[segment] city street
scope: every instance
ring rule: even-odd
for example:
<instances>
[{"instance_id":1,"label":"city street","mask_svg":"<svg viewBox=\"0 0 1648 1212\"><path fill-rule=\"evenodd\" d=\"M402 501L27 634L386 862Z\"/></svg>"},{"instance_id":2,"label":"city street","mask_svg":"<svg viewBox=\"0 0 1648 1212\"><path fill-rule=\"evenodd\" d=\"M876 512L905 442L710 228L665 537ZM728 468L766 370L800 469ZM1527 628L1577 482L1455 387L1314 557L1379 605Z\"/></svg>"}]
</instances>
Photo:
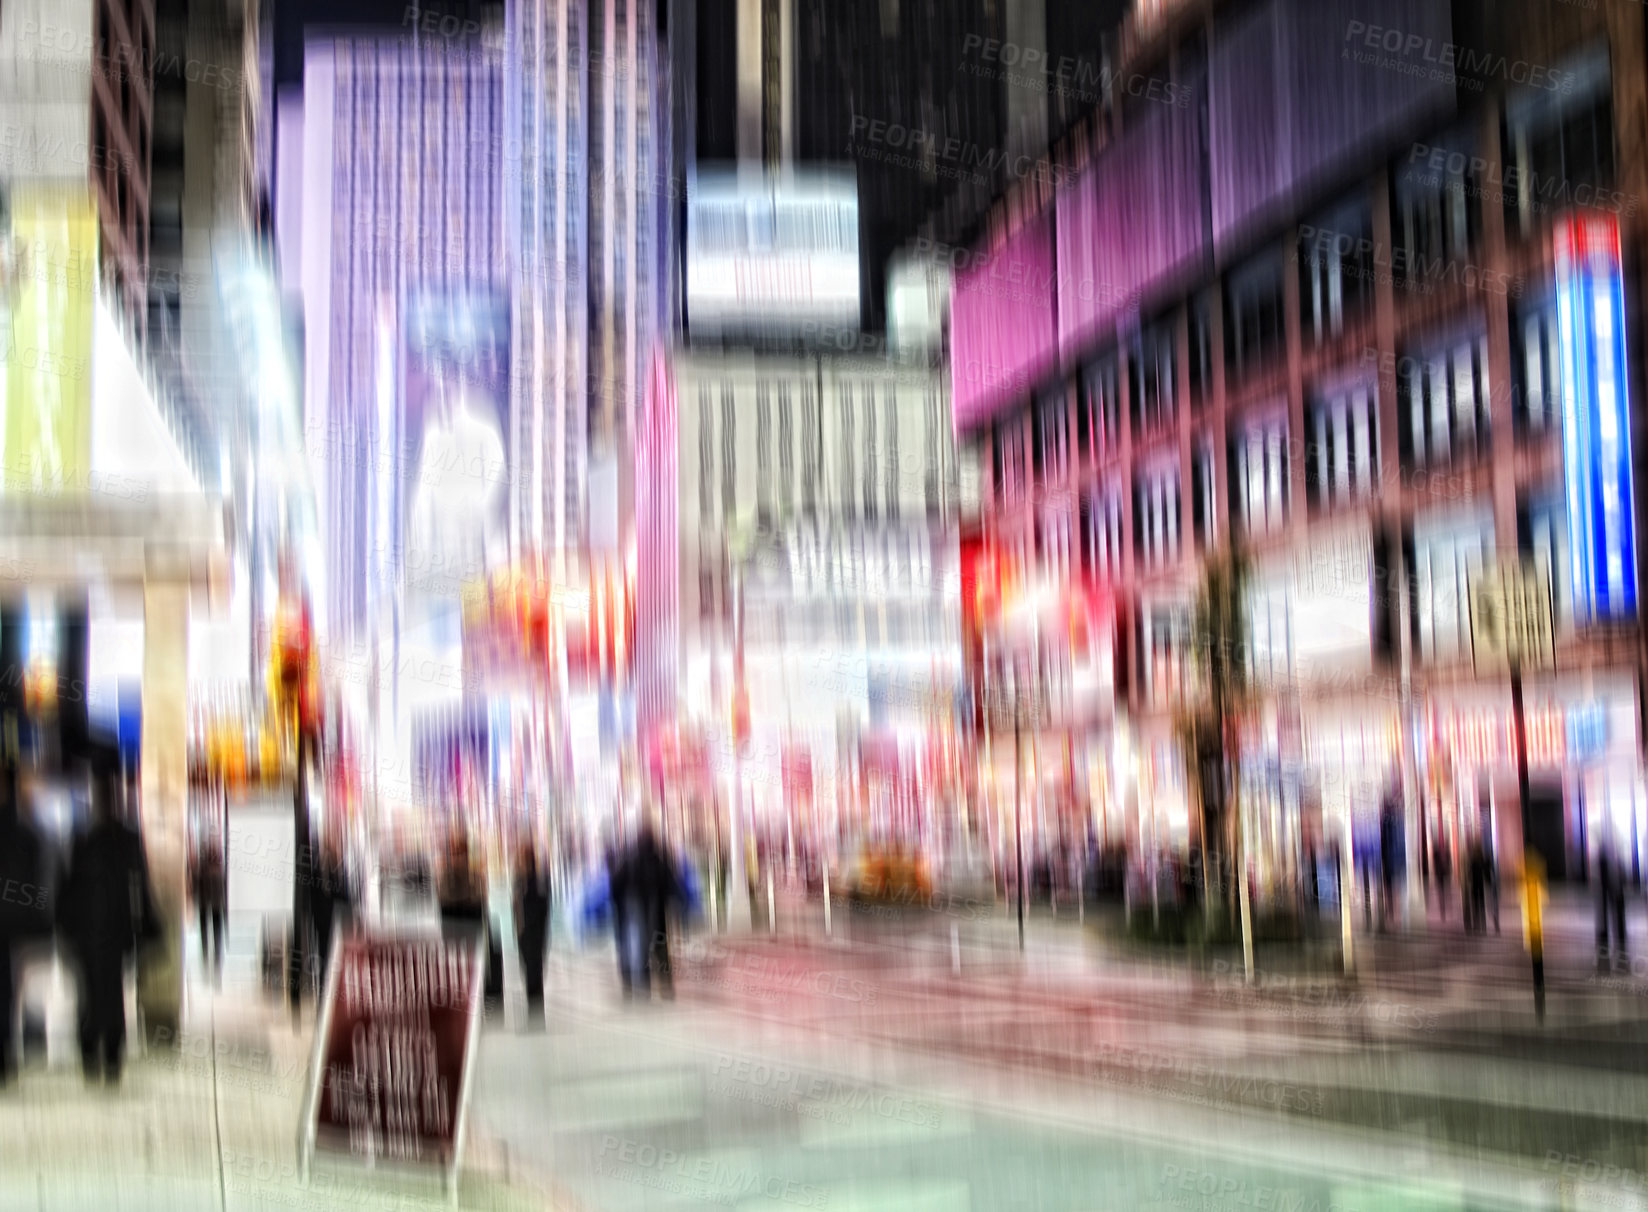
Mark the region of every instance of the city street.
<instances>
[{"instance_id":1,"label":"city street","mask_svg":"<svg viewBox=\"0 0 1648 1212\"><path fill-rule=\"evenodd\" d=\"M965 920L918 910L836 912L828 939L812 904L782 911L777 935L689 935L676 950L677 1000L625 1005L608 943L552 950L547 1024L528 1026L516 969L508 967L504 1015L488 1020L478 1053L461 1207L686 1208L701 1206L962 1209L1029 1208L1563 1208L1643 1206L1643 1141L1648 1138L1648 1080L1642 1072L1642 973L1599 981L1585 963L1585 905L1572 901L1553 913L1551 937L1568 959L1553 961L1547 1026L1534 1025L1519 940L1437 935L1364 942L1361 981L1261 969L1249 988L1236 965L1130 955L1099 930L1033 917L1022 958L1012 918L1002 912ZM308 1032L256 996L243 974L212 995L194 973L190 1022L177 1049L136 1059L119 1094L84 1087L64 1050L0 1099L0 1208L152 1208L249 1209L282 1206L435 1206L439 1192L338 1162L301 1186L295 1144L308 1062Z\"/></svg>"}]
</instances>

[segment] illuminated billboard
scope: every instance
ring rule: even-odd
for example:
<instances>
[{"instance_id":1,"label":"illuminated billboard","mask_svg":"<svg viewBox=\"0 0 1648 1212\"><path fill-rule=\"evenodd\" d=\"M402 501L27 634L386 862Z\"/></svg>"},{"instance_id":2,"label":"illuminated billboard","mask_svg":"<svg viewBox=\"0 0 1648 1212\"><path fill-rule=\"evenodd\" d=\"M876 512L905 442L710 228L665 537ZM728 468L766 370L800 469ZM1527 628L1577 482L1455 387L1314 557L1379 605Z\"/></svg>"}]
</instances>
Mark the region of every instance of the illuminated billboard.
<instances>
[{"instance_id":1,"label":"illuminated billboard","mask_svg":"<svg viewBox=\"0 0 1648 1212\"><path fill-rule=\"evenodd\" d=\"M1571 215L1554 231L1556 290L1562 369L1564 469L1574 618L1581 623L1634 615L1636 585L1633 483L1626 350L1627 334L1618 221L1611 213L1600 212Z\"/></svg>"},{"instance_id":2,"label":"illuminated billboard","mask_svg":"<svg viewBox=\"0 0 1648 1212\"><path fill-rule=\"evenodd\" d=\"M0 354L0 406L3 410L4 488L8 491L50 492L85 490L90 484L92 379L91 360L98 242L97 215L86 186L15 187L0 203L0 327L5 339Z\"/></svg>"},{"instance_id":3,"label":"illuminated billboard","mask_svg":"<svg viewBox=\"0 0 1648 1212\"><path fill-rule=\"evenodd\" d=\"M700 170L689 196L687 230L687 304L689 329L696 338L729 335L782 335L817 326L856 332L860 323L859 217L856 178L852 170L829 169L787 172L779 176L741 177L735 170Z\"/></svg>"},{"instance_id":4,"label":"illuminated billboard","mask_svg":"<svg viewBox=\"0 0 1648 1212\"><path fill-rule=\"evenodd\" d=\"M404 329L400 469L401 534L407 590L418 595L457 600L464 586L483 575L489 553L501 557L507 542L508 465L509 320L507 302L491 291L431 291L415 293L408 298Z\"/></svg>"}]
</instances>

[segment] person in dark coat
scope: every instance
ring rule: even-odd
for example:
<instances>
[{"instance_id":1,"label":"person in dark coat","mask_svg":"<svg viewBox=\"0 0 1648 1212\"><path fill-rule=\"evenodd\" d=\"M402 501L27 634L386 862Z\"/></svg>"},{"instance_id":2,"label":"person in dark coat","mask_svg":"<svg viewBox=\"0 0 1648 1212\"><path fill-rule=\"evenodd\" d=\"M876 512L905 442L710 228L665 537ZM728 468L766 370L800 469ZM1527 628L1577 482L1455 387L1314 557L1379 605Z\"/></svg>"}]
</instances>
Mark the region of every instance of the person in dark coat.
<instances>
[{"instance_id":1,"label":"person in dark coat","mask_svg":"<svg viewBox=\"0 0 1648 1212\"><path fill-rule=\"evenodd\" d=\"M1467 933L1486 933L1486 892L1488 880L1488 867L1486 849L1483 838L1478 834L1472 836L1469 844L1464 883L1464 916Z\"/></svg>"},{"instance_id":2,"label":"person in dark coat","mask_svg":"<svg viewBox=\"0 0 1648 1212\"><path fill-rule=\"evenodd\" d=\"M202 957L209 961L211 972L221 972L223 956L223 936L226 905L226 878L221 840L217 838L205 838L196 853L191 872L192 894L195 902L199 926Z\"/></svg>"},{"instance_id":3,"label":"person in dark coat","mask_svg":"<svg viewBox=\"0 0 1648 1212\"><path fill-rule=\"evenodd\" d=\"M625 996L649 995L652 977L656 977L663 997L673 998L673 985L668 944L669 913L682 901L683 891L675 864L657 840L650 825L642 825L635 842L619 860L611 877L611 894Z\"/></svg>"},{"instance_id":4,"label":"person in dark coat","mask_svg":"<svg viewBox=\"0 0 1648 1212\"><path fill-rule=\"evenodd\" d=\"M1395 886L1397 870L1402 860L1403 838L1402 800L1400 788L1393 784L1387 793L1381 811L1379 844L1380 894L1380 929L1387 929L1395 904Z\"/></svg>"},{"instance_id":5,"label":"person in dark coat","mask_svg":"<svg viewBox=\"0 0 1648 1212\"><path fill-rule=\"evenodd\" d=\"M22 809L16 766L9 763L0 769L0 879L4 894L0 899L0 1087L6 1084L16 1073L17 1001L17 946L50 933L51 920L48 894L45 884L45 851L39 835Z\"/></svg>"},{"instance_id":6,"label":"person in dark coat","mask_svg":"<svg viewBox=\"0 0 1648 1212\"><path fill-rule=\"evenodd\" d=\"M1453 867L1451 850L1448 839L1439 834L1433 844L1433 858L1431 866L1436 881L1438 906L1441 918L1445 922L1447 918L1447 911Z\"/></svg>"},{"instance_id":7,"label":"person in dark coat","mask_svg":"<svg viewBox=\"0 0 1648 1212\"><path fill-rule=\"evenodd\" d=\"M124 965L135 956L140 940L151 937L158 927L142 840L137 830L120 818L112 779L100 774L93 781L90 825L74 842L60 889L58 923L79 975L80 1047L86 1079L118 1084L123 1061L126 1030L124 990Z\"/></svg>"},{"instance_id":8,"label":"person in dark coat","mask_svg":"<svg viewBox=\"0 0 1648 1212\"><path fill-rule=\"evenodd\" d=\"M535 847L528 841L519 848L514 877L514 904L517 927L517 940L524 976L528 1009L534 1013L541 1009L543 1001L544 961L550 914L551 892L548 874L542 867Z\"/></svg>"},{"instance_id":9,"label":"person in dark coat","mask_svg":"<svg viewBox=\"0 0 1648 1212\"><path fill-rule=\"evenodd\" d=\"M1611 841L1605 837L1599 845L1597 856L1598 894L1596 936L1599 968L1611 962L1617 964L1625 959L1625 883L1622 865ZM1613 929L1610 942L1610 925Z\"/></svg>"},{"instance_id":10,"label":"person in dark coat","mask_svg":"<svg viewBox=\"0 0 1648 1212\"><path fill-rule=\"evenodd\" d=\"M502 996L502 952L488 917L488 891L484 869L474 858L467 835L459 830L451 838L437 893L443 929L449 934L480 933L487 942L484 996L489 1006L496 1007Z\"/></svg>"},{"instance_id":11,"label":"person in dark coat","mask_svg":"<svg viewBox=\"0 0 1648 1212\"><path fill-rule=\"evenodd\" d=\"M329 839L318 847L312 842L309 848L313 857L308 876L308 884L311 926L314 934L317 971L324 986L329 964L334 933L341 909L345 924L350 920L354 899L341 848L335 839Z\"/></svg>"}]
</instances>

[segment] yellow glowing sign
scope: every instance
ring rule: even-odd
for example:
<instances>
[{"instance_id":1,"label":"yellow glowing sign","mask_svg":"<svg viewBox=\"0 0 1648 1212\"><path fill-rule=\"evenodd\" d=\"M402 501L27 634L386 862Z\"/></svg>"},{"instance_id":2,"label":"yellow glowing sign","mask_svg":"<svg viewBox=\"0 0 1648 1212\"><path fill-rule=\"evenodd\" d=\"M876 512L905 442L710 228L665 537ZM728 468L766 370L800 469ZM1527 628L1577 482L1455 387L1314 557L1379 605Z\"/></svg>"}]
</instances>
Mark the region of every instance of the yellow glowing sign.
<instances>
[{"instance_id":1,"label":"yellow glowing sign","mask_svg":"<svg viewBox=\"0 0 1648 1212\"><path fill-rule=\"evenodd\" d=\"M91 360L98 236L96 209L86 187L34 186L12 190L9 241L14 269L6 300L3 393L4 489L11 491L83 491L90 483Z\"/></svg>"}]
</instances>

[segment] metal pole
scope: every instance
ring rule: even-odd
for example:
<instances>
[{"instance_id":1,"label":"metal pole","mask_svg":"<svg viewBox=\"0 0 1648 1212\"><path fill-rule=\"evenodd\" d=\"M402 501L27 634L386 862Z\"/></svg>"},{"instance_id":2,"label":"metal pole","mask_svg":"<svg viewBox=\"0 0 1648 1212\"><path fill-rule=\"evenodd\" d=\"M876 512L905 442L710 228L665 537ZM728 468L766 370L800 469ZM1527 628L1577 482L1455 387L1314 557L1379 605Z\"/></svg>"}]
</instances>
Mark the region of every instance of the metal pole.
<instances>
[{"instance_id":1,"label":"metal pole","mask_svg":"<svg viewBox=\"0 0 1648 1212\"><path fill-rule=\"evenodd\" d=\"M1019 946L1022 953L1025 948L1025 898L1022 820L1022 736L1021 717L1016 699L1013 704L1015 752L1015 833L1017 888L1016 892Z\"/></svg>"},{"instance_id":2,"label":"metal pole","mask_svg":"<svg viewBox=\"0 0 1648 1212\"><path fill-rule=\"evenodd\" d=\"M307 954L306 937L309 924L309 899L307 895L307 881L313 877L314 866L317 859L310 844L310 825L306 765L307 745L300 725L297 732L296 772L294 795L294 827L295 855L293 893L293 922L286 955L288 972L287 992L294 1023L300 1018L302 987Z\"/></svg>"}]
</instances>

